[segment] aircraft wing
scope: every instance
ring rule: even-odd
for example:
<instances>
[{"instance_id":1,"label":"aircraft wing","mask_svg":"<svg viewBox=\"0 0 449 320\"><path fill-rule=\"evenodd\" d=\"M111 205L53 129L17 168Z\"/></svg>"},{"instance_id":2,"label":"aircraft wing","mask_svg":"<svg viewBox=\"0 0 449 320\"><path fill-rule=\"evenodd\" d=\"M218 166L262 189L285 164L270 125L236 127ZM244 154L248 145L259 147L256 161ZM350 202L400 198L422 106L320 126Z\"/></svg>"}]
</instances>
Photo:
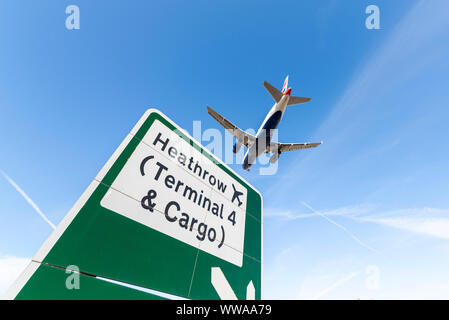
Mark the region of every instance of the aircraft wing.
<instances>
[{"instance_id":1,"label":"aircraft wing","mask_svg":"<svg viewBox=\"0 0 449 320\"><path fill-rule=\"evenodd\" d=\"M242 144L246 147L248 148L256 141L256 137L250 134L245 132L233 124L228 120L208 106L207 107L208 113L218 122L229 132L236 138L238 142Z\"/></svg>"},{"instance_id":2,"label":"aircraft wing","mask_svg":"<svg viewBox=\"0 0 449 320\"><path fill-rule=\"evenodd\" d=\"M322 142L317 142L319 143L271 143L270 148L270 152L274 153L279 152L291 151L304 149L317 147L318 146L322 144Z\"/></svg>"}]
</instances>

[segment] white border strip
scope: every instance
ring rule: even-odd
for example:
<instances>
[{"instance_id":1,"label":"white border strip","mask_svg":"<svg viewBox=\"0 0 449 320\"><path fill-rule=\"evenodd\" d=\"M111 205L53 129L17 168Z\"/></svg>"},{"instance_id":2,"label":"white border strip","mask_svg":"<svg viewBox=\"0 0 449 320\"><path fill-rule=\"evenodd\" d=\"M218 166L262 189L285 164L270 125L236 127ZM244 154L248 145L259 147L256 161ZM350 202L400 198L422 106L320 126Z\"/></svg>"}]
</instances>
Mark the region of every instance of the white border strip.
<instances>
[{"instance_id":1,"label":"white border strip","mask_svg":"<svg viewBox=\"0 0 449 320\"><path fill-rule=\"evenodd\" d=\"M114 284L120 286L129 288L154 295L159 296L159 297L171 300L191 300L184 297L179 296L152 289L150 289L143 287L130 284L110 279L97 276L96 279Z\"/></svg>"},{"instance_id":2,"label":"white border strip","mask_svg":"<svg viewBox=\"0 0 449 320\"><path fill-rule=\"evenodd\" d=\"M34 273L38 268L41 264L34 261L31 261L15 282L14 282L2 298L4 300L13 300L18 294L29 280Z\"/></svg>"}]
</instances>

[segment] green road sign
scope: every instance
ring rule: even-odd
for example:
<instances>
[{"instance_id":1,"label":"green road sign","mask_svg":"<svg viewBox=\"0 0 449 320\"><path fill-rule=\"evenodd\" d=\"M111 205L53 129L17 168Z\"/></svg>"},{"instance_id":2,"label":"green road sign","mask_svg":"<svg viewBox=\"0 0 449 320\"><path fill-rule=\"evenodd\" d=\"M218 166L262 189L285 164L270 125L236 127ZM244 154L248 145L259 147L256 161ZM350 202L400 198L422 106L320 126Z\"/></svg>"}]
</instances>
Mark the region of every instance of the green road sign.
<instances>
[{"instance_id":1,"label":"green road sign","mask_svg":"<svg viewBox=\"0 0 449 320\"><path fill-rule=\"evenodd\" d=\"M109 299L159 299L166 294L189 299L261 299L262 241L262 198L260 193L192 138L158 110L151 109L146 112L36 255L31 263L8 291L6 299L88 299L92 298ZM147 293L101 280L97 277L149 289ZM71 285L67 277L77 277L77 285Z\"/></svg>"}]
</instances>

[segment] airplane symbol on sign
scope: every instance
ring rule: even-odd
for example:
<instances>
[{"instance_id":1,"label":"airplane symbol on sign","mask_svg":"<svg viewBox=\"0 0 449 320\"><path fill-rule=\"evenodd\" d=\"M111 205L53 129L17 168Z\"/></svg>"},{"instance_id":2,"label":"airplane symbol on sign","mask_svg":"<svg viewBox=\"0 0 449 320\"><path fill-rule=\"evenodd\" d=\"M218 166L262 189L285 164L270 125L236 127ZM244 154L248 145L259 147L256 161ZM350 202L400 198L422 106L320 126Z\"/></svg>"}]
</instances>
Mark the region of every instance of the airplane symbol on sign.
<instances>
[{"instance_id":1,"label":"airplane symbol on sign","mask_svg":"<svg viewBox=\"0 0 449 320\"><path fill-rule=\"evenodd\" d=\"M241 195L243 195L243 192L237 191L235 186L233 185L235 184L232 184L233 190L234 188L234 193L232 199L233 204L235 199L237 199L238 203L239 208L240 207L242 203L242 202L239 197Z\"/></svg>"}]
</instances>

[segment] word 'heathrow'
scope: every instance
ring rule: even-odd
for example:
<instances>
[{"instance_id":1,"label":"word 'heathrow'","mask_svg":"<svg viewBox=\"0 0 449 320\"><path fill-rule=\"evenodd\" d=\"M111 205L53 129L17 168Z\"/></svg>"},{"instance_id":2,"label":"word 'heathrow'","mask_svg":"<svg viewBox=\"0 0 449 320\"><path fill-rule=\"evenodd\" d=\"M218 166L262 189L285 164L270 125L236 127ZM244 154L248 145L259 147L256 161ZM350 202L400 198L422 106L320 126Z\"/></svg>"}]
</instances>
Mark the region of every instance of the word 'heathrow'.
<instances>
[{"instance_id":1,"label":"word 'heathrow'","mask_svg":"<svg viewBox=\"0 0 449 320\"><path fill-rule=\"evenodd\" d=\"M182 152L178 152L177 148L173 146L167 147L169 143L170 139L166 138L164 141L161 137L162 133L159 132L153 143L154 146L159 146L162 151L167 150L168 155L173 159L177 159L178 163L187 168L196 175L205 181L207 181L211 186L216 188L223 193L226 191L227 185L218 179L208 171L203 169L199 163L191 156L188 160L186 155ZM194 161L195 165L193 166Z\"/></svg>"}]
</instances>

